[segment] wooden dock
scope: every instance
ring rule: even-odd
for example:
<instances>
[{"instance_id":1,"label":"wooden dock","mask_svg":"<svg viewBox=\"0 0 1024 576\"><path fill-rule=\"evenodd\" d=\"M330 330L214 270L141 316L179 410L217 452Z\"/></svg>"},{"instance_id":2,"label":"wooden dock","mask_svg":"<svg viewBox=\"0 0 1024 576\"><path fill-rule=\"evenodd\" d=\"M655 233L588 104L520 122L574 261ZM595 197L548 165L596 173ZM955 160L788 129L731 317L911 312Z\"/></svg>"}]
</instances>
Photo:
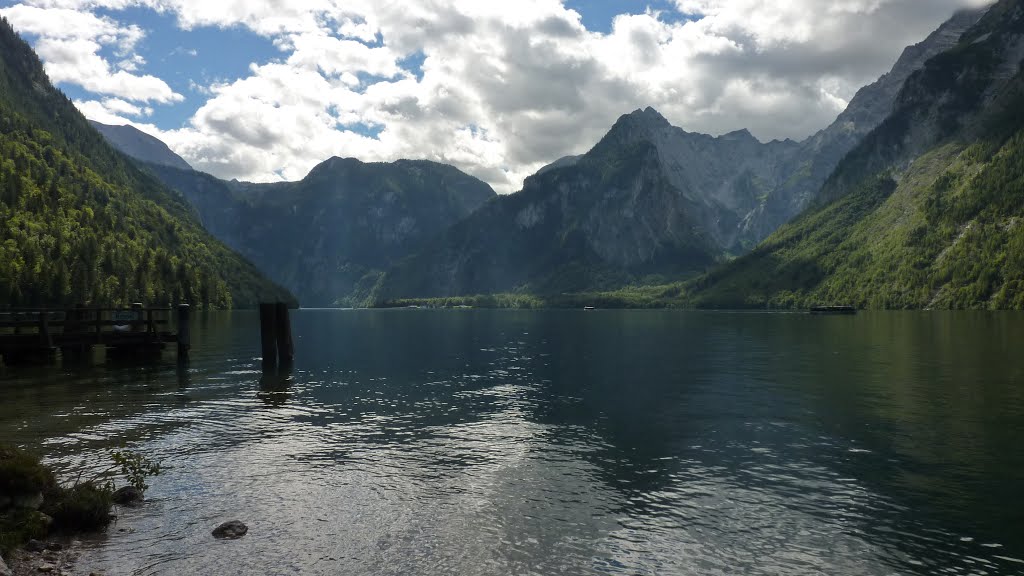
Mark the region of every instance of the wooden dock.
<instances>
[{"instance_id":1,"label":"wooden dock","mask_svg":"<svg viewBox=\"0 0 1024 576\"><path fill-rule=\"evenodd\" d=\"M135 303L131 308L96 308L78 307L60 310L42 308L36 309L0 309L0 360L7 365L42 362L55 358L58 350L65 359L86 358L94 346L104 346L109 354L143 357L164 351L167 344L177 344L179 358L187 357L190 346L189 305L181 305L176 308L147 308ZM170 330L174 315L177 331Z\"/></svg>"}]
</instances>

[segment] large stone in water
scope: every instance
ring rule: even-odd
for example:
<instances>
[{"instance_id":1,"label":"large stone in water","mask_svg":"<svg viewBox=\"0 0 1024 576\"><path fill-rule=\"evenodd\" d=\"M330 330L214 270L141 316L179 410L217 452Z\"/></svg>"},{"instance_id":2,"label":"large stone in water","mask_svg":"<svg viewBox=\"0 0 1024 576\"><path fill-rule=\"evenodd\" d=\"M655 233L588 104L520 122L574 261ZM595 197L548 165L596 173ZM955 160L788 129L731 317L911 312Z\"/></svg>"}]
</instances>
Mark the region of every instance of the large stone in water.
<instances>
[{"instance_id":1,"label":"large stone in water","mask_svg":"<svg viewBox=\"0 0 1024 576\"><path fill-rule=\"evenodd\" d=\"M224 539L235 539L240 538L246 534L249 528L241 521L235 520L234 520L223 523L212 531L213 537Z\"/></svg>"},{"instance_id":2,"label":"large stone in water","mask_svg":"<svg viewBox=\"0 0 1024 576\"><path fill-rule=\"evenodd\" d=\"M134 505L142 502L144 498L143 492L134 486L124 486L113 493L112 498L114 502L120 505Z\"/></svg>"}]
</instances>

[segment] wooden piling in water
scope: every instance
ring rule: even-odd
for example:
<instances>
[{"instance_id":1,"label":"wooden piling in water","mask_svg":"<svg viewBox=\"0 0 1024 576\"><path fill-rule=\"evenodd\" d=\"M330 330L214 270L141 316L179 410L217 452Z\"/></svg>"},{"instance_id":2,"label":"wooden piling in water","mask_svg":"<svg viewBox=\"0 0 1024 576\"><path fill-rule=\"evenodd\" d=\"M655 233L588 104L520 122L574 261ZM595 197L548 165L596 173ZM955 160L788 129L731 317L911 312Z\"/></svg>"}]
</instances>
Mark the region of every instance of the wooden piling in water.
<instances>
[{"instance_id":1,"label":"wooden piling in water","mask_svg":"<svg viewBox=\"0 0 1024 576\"><path fill-rule=\"evenodd\" d=\"M277 365L277 351L276 308L275 303L260 303L259 307L262 359L265 367Z\"/></svg>"},{"instance_id":2,"label":"wooden piling in water","mask_svg":"<svg viewBox=\"0 0 1024 576\"><path fill-rule=\"evenodd\" d=\"M51 333L50 334L48 319L48 311L44 309L39 314L39 325L40 343L41 347L47 350L52 350L53 348Z\"/></svg>"},{"instance_id":3,"label":"wooden piling in water","mask_svg":"<svg viewBox=\"0 0 1024 576\"><path fill-rule=\"evenodd\" d=\"M177 311L177 350L179 359L187 359L190 349L190 306L187 304L179 304Z\"/></svg>"},{"instance_id":4,"label":"wooden piling in water","mask_svg":"<svg viewBox=\"0 0 1024 576\"><path fill-rule=\"evenodd\" d=\"M283 364L292 363L294 356L294 345L290 325L289 311L286 303L278 302L275 306L275 336L279 361Z\"/></svg>"},{"instance_id":5,"label":"wooden piling in water","mask_svg":"<svg viewBox=\"0 0 1024 576\"><path fill-rule=\"evenodd\" d=\"M143 323L142 324L143 317L144 305L141 303L132 303L131 306L133 317L129 324L131 331L136 332L142 331Z\"/></svg>"}]
</instances>

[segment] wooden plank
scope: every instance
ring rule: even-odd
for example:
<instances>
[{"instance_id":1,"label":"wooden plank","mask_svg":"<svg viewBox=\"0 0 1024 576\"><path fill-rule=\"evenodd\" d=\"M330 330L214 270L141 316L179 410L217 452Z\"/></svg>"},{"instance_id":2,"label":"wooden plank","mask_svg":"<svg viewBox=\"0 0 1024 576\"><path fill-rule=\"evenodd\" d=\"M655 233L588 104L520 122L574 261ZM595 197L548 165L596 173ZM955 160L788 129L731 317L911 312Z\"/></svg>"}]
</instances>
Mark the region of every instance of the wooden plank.
<instances>
[{"instance_id":1,"label":"wooden plank","mask_svg":"<svg viewBox=\"0 0 1024 576\"><path fill-rule=\"evenodd\" d=\"M8 322L0 321L0 328L37 328L39 325L39 319L30 321ZM79 326L84 322L76 321L48 321L48 326L51 327ZM105 327L125 325L127 323L113 320L103 320L100 324ZM169 324L169 320L163 319L153 319L153 325L165 325ZM91 326L95 326L95 321L86 321L84 324Z\"/></svg>"}]
</instances>

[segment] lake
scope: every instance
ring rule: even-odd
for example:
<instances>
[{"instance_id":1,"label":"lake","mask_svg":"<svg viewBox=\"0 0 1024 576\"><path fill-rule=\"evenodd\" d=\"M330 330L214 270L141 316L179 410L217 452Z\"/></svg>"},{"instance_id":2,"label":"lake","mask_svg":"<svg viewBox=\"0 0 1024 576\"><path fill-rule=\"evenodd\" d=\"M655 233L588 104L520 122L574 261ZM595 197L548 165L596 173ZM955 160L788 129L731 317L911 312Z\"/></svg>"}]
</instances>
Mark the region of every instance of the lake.
<instances>
[{"instance_id":1,"label":"lake","mask_svg":"<svg viewBox=\"0 0 1024 576\"><path fill-rule=\"evenodd\" d=\"M292 315L297 357L292 370L263 374L258 357L258 318L253 312L209 313L194 320L192 359L180 369L169 349L162 365L95 364L84 368L0 368L0 438L37 450L66 477L107 466L109 449L124 444L164 463L141 508L122 510L106 536L87 539L79 568L115 574L865 574L1024 574L1024 315L1011 313L863 313L856 316L655 311L301 310ZM250 525L247 537L217 542L209 534L220 522L237 518Z\"/></svg>"}]
</instances>

